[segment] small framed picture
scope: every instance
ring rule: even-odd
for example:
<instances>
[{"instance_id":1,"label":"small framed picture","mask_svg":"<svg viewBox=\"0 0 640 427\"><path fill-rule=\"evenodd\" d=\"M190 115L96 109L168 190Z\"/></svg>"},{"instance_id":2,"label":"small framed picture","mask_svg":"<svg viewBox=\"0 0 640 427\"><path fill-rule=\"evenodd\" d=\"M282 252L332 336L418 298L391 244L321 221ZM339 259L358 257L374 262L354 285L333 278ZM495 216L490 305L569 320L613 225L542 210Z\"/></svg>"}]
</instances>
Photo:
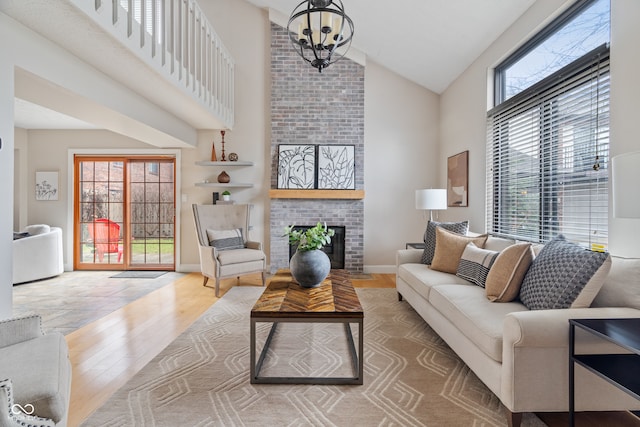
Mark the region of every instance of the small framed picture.
<instances>
[{"instance_id":1,"label":"small framed picture","mask_svg":"<svg viewBox=\"0 0 640 427\"><path fill-rule=\"evenodd\" d=\"M50 172L46 171L36 171L36 180L35 199L41 201L47 201L58 200L58 172L54 171Z\"/></svg>"},{"instance_id":2,"label":"small framed picture","mask_svg":"<svg viewBox=\"0 0 640 427\"><path fill-rule=\"evenodd\" d=\"M447 207L468 207L468 165L469 151L465 151L458 154L448 157L447 168Z\"/></svg>"},{"instance_id":3,"label":"small framed picture","mask_svg":"<svg viewBox=\"0 0 640 427\"><path fill-rule=\"evenodd\" d=\"M318 189L355 189L355 145L319 145L318 154Z\"/></svg>"},{"instance_id":4,"label":"small framed picture","mask_svg":"<svg viewBox=\"0 0 640 427\"><path fill-rule=\"evenodd\" d=\"M277 184L279 189L315 189L316 150L315 145L296 145L280 144L278 147L278 179Z\"/></svg>"}]
</instances>

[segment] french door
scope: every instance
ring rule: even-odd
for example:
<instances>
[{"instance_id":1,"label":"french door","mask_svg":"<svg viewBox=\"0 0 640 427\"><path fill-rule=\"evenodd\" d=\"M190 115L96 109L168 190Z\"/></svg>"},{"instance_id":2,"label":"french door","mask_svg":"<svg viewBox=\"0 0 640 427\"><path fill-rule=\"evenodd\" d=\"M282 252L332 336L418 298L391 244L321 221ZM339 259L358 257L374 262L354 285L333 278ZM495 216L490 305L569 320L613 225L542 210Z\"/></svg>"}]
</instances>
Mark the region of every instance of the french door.
<instances>
[{"instance_id":1,"label":"french door","mask_svg":"<svg viewBox=\"0 0 640 427\"><path fill-rule=\"evenodd\" d=\"M146 156L112 157L76 156L74 163L74 268L80 270L175 270L175 157Z\"/></svg>"}]
</instances>

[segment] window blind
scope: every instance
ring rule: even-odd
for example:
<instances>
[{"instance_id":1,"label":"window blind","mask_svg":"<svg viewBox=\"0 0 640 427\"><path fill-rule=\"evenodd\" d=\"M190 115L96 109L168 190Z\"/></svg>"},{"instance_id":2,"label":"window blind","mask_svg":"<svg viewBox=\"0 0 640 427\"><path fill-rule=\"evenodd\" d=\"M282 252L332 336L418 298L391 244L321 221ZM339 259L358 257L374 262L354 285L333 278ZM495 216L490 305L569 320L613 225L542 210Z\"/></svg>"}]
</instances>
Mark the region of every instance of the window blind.
<instances>
[{"instance_id":1,"label":"window blind","mask_svg":"<svg viewBox=\"0 0 640 427\"><path fill-rule=\"evenodd\" d=\"M569 240L589 246L593 244L607 245L608 211L609 116L609 47L604 45L488 112L487 129L487 216L487 231L498 235L536 242L545 242L562 233Z\"/></svg>"}]
</instances>

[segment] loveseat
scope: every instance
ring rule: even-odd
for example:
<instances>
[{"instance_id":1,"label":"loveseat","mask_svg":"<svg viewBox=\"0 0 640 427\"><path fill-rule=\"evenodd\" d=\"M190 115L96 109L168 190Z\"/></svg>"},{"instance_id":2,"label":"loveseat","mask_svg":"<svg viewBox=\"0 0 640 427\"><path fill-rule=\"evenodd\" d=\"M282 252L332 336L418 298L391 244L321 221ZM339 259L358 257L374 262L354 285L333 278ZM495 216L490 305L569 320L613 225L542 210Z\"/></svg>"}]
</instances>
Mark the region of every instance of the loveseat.
<instances>
[{"instance_id":1,"label":"loveseat","mask_svg":"<svg viewBox=\"0 0 640 427\"><path fill-rule=\"evenodd\" d=\"M67 426L71 384L71 366L66 342L62 334L56 332L46 334L42 333L40 316L34 315L0 321L0 408L0 425Z\"/></svg>"},{"instance_id":2,"label":"loveseat","mask_svg":"<svg viewBox=\"0 0 640 427\"><path fill-rule=\"evenodd\" d=\"M13 248L13 284L17 284L37 280L53 277L59 275L64 272L63 256L62 230L57 227L52 227L43 224L27 226L21 233L14 233Z\"/></svg>"},{"instance_id":3,"label":"loveseat","mask_svg":"<svg viewBox=\"0 0 640 427\"><path fill-rule=\"evenodd\" d=\"M426 250L406 249L397 251L396 285L399 299L406 301L457 354L477 376L500 400L507 411L508 425L520 425L523 412L567 412L569 403L568 369L569 347L569 318L640 318L640 259L626 259L606 256L611 265L602 267L597 272L605 284L589 297L585 308L530 309L521 300L520 294L514 293L512 301L500 302L497 296L488 297L488 290L464 278L464 256L440 252L440 258L459 267L455 272L438 271L423 261ZM581 367L576 365L576 411L640 410L638 401ZM622 353L622 349L576 330L576 353ZM485 235L484 250L497 252L499 256L515 250L516 241ZM543 258L542 247L531 248L531 261L522 268L523 283L532 272L536 256ZM508 281L513 279L514 274L498 274L498 281ZM489 276L496 263L485 270ZM432 262L438 254L437 247Z\"/></svg>"}]
</instances>

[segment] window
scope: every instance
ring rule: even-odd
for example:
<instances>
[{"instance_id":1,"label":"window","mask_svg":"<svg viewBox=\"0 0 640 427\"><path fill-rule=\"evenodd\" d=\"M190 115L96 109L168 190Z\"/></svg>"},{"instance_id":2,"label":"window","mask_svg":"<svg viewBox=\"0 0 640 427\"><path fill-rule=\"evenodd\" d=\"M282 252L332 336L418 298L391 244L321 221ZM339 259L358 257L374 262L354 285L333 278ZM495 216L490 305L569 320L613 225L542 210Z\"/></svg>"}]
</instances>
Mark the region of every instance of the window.
<instances>
[{"instance_id":1,"label":"window","mask_svg":"<svg viewBox=\"0 0 640 427\"><path fill-rule=\"evenodd\" d=\"M522 84L509 98L503 91L504 101L488 112L487 163L487 230L495 234L537 242L545 242L559 234L564 234L568 239L586 245L607 244L608 209L609 112L609 49L606 43L559 68L532 65L530 78L521 80ZM537 44L529 44L527 53L520 51L496 69L496 82L510 81L511 67L533 59L548 41L562 33L562 41L554 49L558 58L550 60L548 56L544 64L560 64L567 56L563 50L567 46L572 53L579 40L585 40L584 13L592 14L595 6L606 5L606 19L600 15L599 25L605 26L608 41L609 10L608 1L598 0L589 2L581 2L553 23L544 31L545 37L536 37ZM588 34L600 33L599 29L590 26ZM547 73L539 73L543 68Z\"/></svg>"}]
</instances>

